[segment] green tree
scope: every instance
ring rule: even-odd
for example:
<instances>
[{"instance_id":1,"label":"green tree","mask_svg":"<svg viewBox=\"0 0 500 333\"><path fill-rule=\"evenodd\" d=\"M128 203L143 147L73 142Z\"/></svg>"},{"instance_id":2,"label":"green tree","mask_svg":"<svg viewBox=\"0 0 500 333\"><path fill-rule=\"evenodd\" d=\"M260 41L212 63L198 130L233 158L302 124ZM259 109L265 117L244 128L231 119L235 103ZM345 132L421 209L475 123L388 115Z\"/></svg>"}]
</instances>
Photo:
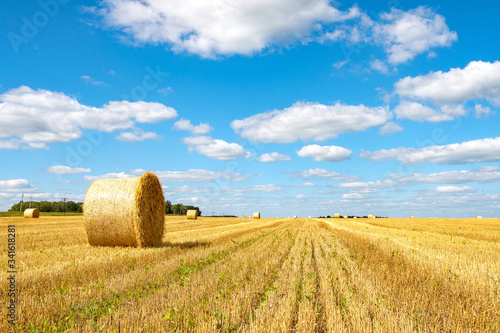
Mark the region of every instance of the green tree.
<instances>
[{"instance_id":1,"label":"green tree","mask_svg":"<svg viewBox=\"0 0 500 333\"><path fill-rule=\"evenodd\" d=\"M165 214L172 214L172 205L170 201L168 199L165 203Z\"/></svg>"}]
</instances>

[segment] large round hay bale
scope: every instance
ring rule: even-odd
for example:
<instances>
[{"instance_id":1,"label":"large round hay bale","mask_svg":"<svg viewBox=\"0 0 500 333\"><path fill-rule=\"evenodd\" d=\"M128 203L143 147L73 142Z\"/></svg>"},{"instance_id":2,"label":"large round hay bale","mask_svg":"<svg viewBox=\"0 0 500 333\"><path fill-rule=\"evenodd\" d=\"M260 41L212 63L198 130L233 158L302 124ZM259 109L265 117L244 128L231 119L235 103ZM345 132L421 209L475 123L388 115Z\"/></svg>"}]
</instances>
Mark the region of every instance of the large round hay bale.
<instances>
[{"instance_id":1,"label":"large round hay bale","mask_svg":"<svg viewBox=\"0 0 500 333\"><path fill-rule=\"evenodd\" d=\"M340 213L335 213L334 216L334 218L340 218Z\"/></svg>"},{"instance_id":2,"label":"large round hay bale","mask_svg":"<svg viewBox=\"0 0 500 333\"><path fill-rule=\"evenodd\" d=\"M186 216L187 214L187 219L191 219L196 220L198 215L198 211L196 210L188 210Z\"/></svg>"},{"instance_id":3,"label":"large round hay bale","mask_svg":"<svg viewBox=\"0 0 500 333\"><path fill-rule=\"evenodd\" d=\"M164 225L165 203L161 185L156 175L152 173L146 173L140 177L120 179L104 179L93 182L88 189L83 207L85 228L87 233L89 244L95 246L136 246L141 247L156 246L160 244L163 235Z\"/></svg>"},{"instance_id":4,"label":"large round hay bale","mask_svg":"<svg viewBox=\"0 0 500 333\"><path fill-rule=\"evenodd\" d=\"M27 218L39 218L40 214L38 209L37 208L33 208L31 209L26 209L24 212L24 217Z\"/></svg>"},{"instance_id":5,"label":"large round hay bale","mask_svg":"<svg viewBox=\"0 0 500 333\"><path fill-rule=\"evenodd\" d=\"M253 217L255 219L260 219L260 212L254 212Z\"/></svg>"}]
</instances>

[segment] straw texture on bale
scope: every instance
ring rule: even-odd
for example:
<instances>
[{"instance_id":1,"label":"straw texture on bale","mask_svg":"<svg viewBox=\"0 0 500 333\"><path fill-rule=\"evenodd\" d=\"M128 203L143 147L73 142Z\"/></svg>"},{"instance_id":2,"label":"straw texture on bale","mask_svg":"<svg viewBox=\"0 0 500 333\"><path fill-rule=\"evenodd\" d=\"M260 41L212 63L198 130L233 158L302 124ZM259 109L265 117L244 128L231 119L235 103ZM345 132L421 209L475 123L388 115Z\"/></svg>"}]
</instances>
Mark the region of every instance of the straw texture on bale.
<instances>
[{"instance_id":1,"label":"straw texture on bale","mask_svg":"<svg viewBox=\"0 0 500 333\"><path fill-rule=\"evenodd\" d=\"M34 208L30 209L26 209L24 212L24 217L27 218L39 218L39 216L40 214L38 209L37 208Z\"/></svg>"},{"instance_id":2,"label":"straw texture on bale","mask_svg":"<svg viewBox=\"0 0 500 333\"><path fill-rule=\"evenodd\" d=\"M255 219L260 219L260 212L254 212L253 217Z\"/></svg>"},{"instance_id":3,"label":"straw texture on bale","mask_svg":"<svg viewBox=\"0 0 500 333\"><path fill-rule=\"evenodd\" d=\"M340 214L339 213L335 213L334 216L334 218L340 218Z\"/></svg>"},{"instance_id":4,"label":"straw texture on bale","mask_svg":"<svg viewBox=\"0 0 500 333\"><path fill-rule=\"evenodd\" d=\"M164 226L165 203L161 185L156 175L152 173L146 173L140 177L120 179L108 179L98 180L92 183L87 191L83 208L84 214L84 222L89 244L95 246L133 246L144 247L160 245L163 234Z\"/></svg>"},{"instance_id":5,"label":"straw texture on bale","mask_svg":"<svg viewBox=\"0 0 500 333\"><path fill-rule=\"evenodd\" d=\"M187 214L187 219L191 219L196 220L198 216L198 211L196 210L188 210L186 216Z\"/></svg>"}]
</instances>

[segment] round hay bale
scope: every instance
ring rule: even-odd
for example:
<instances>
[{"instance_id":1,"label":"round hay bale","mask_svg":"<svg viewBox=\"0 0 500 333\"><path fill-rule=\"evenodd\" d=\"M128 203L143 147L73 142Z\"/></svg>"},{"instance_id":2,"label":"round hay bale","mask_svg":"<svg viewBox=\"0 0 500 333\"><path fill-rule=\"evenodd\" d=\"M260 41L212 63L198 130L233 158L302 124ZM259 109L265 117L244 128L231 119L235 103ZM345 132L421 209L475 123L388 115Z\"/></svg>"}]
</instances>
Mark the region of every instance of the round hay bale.
<instances>
[{"instance_id":1,"label":"round hay bale","mask_svg":"<svg viewBox=\"0 0 500 333\"><path fill-rule=\"evenodd\" d=\"M133 246L144 247L160 245L163 234L164 226L165 202L160 182L154 173L146 173L140 177L120 179L104 179L93 182L88 189L83 207L85 228L87 233L89 244L93 246Z\"/></svg>"},{"instance_id":2,"label":"round hay bale","mask_svg":"<svg viewBox=\"0 0 500 333\"><path fill-rule=\"evenodd\" d=\"M366 217L370 218L374 218L375 217L371 214L370 214Z\"/></svg>"},{"instance_id":3,"label":"round hay bale","mask_svg":"<svg viewBox=\"0 0 500 333\"><path fill-rule=\"evenodd\" d=\"M297 216L295 215L294 214L293 219L297 219Z\"/></svg>"},{"instance_id":4,"label":"round hay bale","mask_svg":"<svg viewBox=\"0 0 500 333\"><path fill-rule=\"evenodd\" d=\"M339 213L335 213L334 216L334 218L340 218L340 214Z\"/></svg>"},{"instance_id":5,"label":"round hay bale","mask_svg":"<svg viewBox=\"0 0 500 333\"><path fill-rule=\"evenodd\" d=\"M308 218L312 218L312 216L308 216Z\"/></svg>"},{"instance_id":6,"label":"round hay bale","mask_svg":"<svg viewBox=\"0 0 500 333\"><path fill-rule=\"evenodd\" d=\"M482 216L476 216L476 219L482 219Z\"/></svg>"},{"instance_id":7,"label":"round hay bale","mask_svg":"<svg viewBox=\"0 0 500 333\"><path fill-rule=\"evenodd\" d=\"M411 219L412 219L415 217L413 216L408 217Z\"/></svg>"},{"instance_id":8,"label":"round hay bale","mask_svg":"<svg viewBox=\"0 0 500 333\"><path fill-rule=\"evenodd\" d=\"M260 219L260 212L254 212L253 217L253 219Z\"/></svg>"},{"instance_id":9,"label":"round hay bale","mask_svg":"<svg viewBox=\"0 0 500 333\"><path fill-rule=\"evenodd\" d=\"M35 208L31 208L33 209L26 209L24 212L24 217L27 218L39 218L40 214L39 209Z\"/></svg>"},{"instance_id":10,"label":"round hay bale","mask_svg":"<svg viewBox=\"0 0 500 333\"><path fill-rule=\"evenodd\" d=\"M189 219L196 220L198 216L198 211L196 210L188 210L186 216L187 214L187 219Z\"/></svg>"}]
</instances>

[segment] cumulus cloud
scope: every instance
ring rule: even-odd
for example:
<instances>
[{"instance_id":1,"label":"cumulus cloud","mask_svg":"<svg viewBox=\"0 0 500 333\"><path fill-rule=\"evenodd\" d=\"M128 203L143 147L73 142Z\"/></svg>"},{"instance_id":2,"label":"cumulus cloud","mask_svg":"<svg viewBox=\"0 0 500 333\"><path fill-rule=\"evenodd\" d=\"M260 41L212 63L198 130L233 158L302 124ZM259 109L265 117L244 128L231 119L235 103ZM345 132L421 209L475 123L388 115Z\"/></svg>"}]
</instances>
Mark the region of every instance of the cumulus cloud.
<instances>
[{"instance_id":1,"label":"cumulus cloud","mask_svg":"<svg viewBox=\"0 0 500 333\"><path fill-rule=\"evenodd\" d=\"M438 111L433 108L424 105L417 102L407 101L403 101L395 107L394 112L398 119L409 119L415 121L421 122L426 121L435 123L436 122L448 121L454 119L453 115Z\"/></svg>"},{"instance_id":2,"label":"cumulus cloud","mask_svg":"<svg viewBox=\"0 0 500 333\"><path fill-rule=\"evenodd\" d=\"M379 133L381 135L391 135L398 132L403 131L403 128L395 123L393 122L388 122L380 128Z\"/></svg>"},{"instance_id":3,"label":"cumulus cloud","mask_svg":"<svg viewBox=\"0 0 500 333\"><path fill-rule=\"evenodd\" d=\"M195 126L191 124L190 120L181 119L175 123L174 124L174 129L179 130L184 130L188 131L193 135L207 134L208 133L212 130L212 127L207 123L199 123L201 124Z\"/></svg>"},{"instance_id":4,"label":"cumulus cloud","mask_svg":"<svg viewBox=\"0 0 500 333\"><path fill-rule=\"evenodd\" d=\"M55 174L71 174L90 173L92 169L89 168L71 167L63 165L56 165L48 168L44 171Z\"/></svg>"},{"instance_id":5,"label":"cumulus cloud","mask_svg":"<svg viewBox=\"0 0 500 333\"><path fill-rule=\"evenodd\" d=\"M321 146L314 144L316 145L308 145L303 147L295 153L300 157L309 157L316 161L325 161L336 162L345 160L350 158L352 151L346 148L341 147L337 146Z\"/></svg>"},{"instance_id":6,"label":"cumulus cloud","mask_svg":"<svg viewBox=\"0 0 500 333\"><path fill-rule=\"evenodd\" d=\"M454 170L428 174L418 173L414 173L405 175L399 174L392 174L388 177L394 181L407 183L412 182L418 183L437 184L441 183L452 184L459 184L475 182L476 183L487 183L500 181L500 168L492 166L487 166L471 170Z\"/></svg>"},{"instance_id":7,"label":"cumulus cloud","mask_svg":"<svg viewBox=\"0 0 500 333\"><path fill-rule=\"evenodd\" d=\"M360 178L356 176L350 176L343 174L318 168L314 169L310 169L305 171L285 171L285 173L289 174L296 178L300 178L305 179L314 178L335 180L346 181L354 181Z\"/></svg>"},{"instance_id":8,"label":"cumulus cloud","mask_svg":"<svg viewBox=\"0 0 500 333\"><path fill-rule=\"evenodd\" d=\"M261 162L270 163L282 161L289 161L293 160L289 156L285 154L282 154L275 152L271 153L266 153L255 159Z\"/></svg>"},{"instance_id":9,"label":"cumulus cloud","mask_svg":"<svg viewBox=\"0 0 500 333\"><path fill-rule=\"evenodd\" d=\"M143 130L139 129L135 129L131 132L123 132L119 134L116 138L117 140L124 141L142 141L150 139L159 139L161 136L153 132L144 132Z\"/></svg>"},{"instance_id":10,"label":"cumulus cloud","mask_svg":"<svg viewBox=\"0 0 500 333\"><path fill-rule=\"evenodd\" d=\"M135 123L153 123L174 118L178 115L175 110L159 103L112 101L100 108L92 107L80 104L77 100L62 93L39 89L35 90L25 86L8 91L0 96L0 148L17 149L21 147L40 148L47 148L47 143L59 143L81 138L83 129L96 130L107 132L136 128Z\"/></svg>"},{"instance_id":11,"label":"cumulus cloud","mask_svg":"<svg viewBox=\"0 0 500 333\"><path fill-rule=\"evenodd\" d=\"M373 33L376 43L383 45L385 50L388 54L388 61L393 64L397 64L406 62L412 59L417 55L425 52L434 47L438 47L451 46L452 42L457 41L457 36L456 32L450 31L443 16L437 14L427 7L420 6L420 7L408 11L404 11L393 8L389 13L385 13L380 16L384 23L374 24Z\"/></svg>"},{"instance_id":12,"label":"cumulus cloud","mask_svg":"<svg viewBox=\"0 0 500 333\"><path fill-rule=\"evenodd\" d=\"M297 102L289 108L257 114L244 119L231 121L231 127L244 138L252 142L267 143L290 143L300 140L304 141L313 140L321 141L336 137L344 132L363 131L371 127L384 125L392 117L392 113L386 108L379 107L373 108L362 105L354 106L337 103L333 105L326 105L315 103L309 103Z\"/></svg>"},{"instance_id":13,"label":"cumulus cloud","mask_svg":"<svg viewBox=\"0 0 500 333\"><path fill-rule=\"evenodd\" d=\"M36 190L34 186L30 184L28 180L24 179L14 179L10 180L0 180L0 191L5 192L30 192Z\"/></svg>"},{"instance_id":14,"label":"cumulus cloud","mask_svg":"<svg viewBox=\"0 0 500 333\"><path fill-rule=\"evenodd\" d=\"M186 171L166 171L160 170L154 172L162 182L193 182L204 183L217 182L221 180L231 182L241 182L255 176L251 174L247 174L243 175L239 173L230 170L216 171L201 169L191 169ZM90 182L100 179L125 178L136 177L148 171L141 169L134 169L127 172L109 173L98 175L83 176L85 181Z\"/></svg>"},{"instance_id":15,"label":"cumulus cloud","mask_svg":"<svg viewBox=\"0 0 500 333\"><path fill-rule=\"evenodd\" d=\"M108 84L104 82L97 80L87 75L83 75L82 77L81 75L81 79L85 81L90 84L97 86L108 86Z\"/></svg>"},{"instance_id":16,"label":"cumulus cloud","mask_svg":"<svg viewBox=\"0 0 500 333\"><path fill-rule=\"evenodd\" d=\"M190 152L195 151L200 154L207 156L214 159L223 160L232 160L236 159L240 157L250 157L251 154L245 150L243 146L235 143L229 143L225 141L206 136L199 136L195 137L188 137L183 139L183 142L187 145Z\"/></svg>"},{"instance_id":17,"label":"cumulus cloud","mask_svg":"<svg viewBox=\"0 0 500 333\"><path fill-rule=\"evenodd\" d=\"M461 103L473 99L485 99L497 106L500 106L500 61L492 62L472 61L464 68L453 68L446 72L439 71L415 77L406 77L395 83L395 91L399 96L412 99L431 102L437 104L444 104Z\"/></svg>"},{"instance_id":18,"label":"cumulus cloud","mask_svg":"<svg viewBox=\"0 0 500 333\"><path fill-rule=\"evenodd\" d=\"M360 14L356 6L346 12L338 11L328 0L248 1L232 1L218 0L212 1L178 0L167 2L148 0L141 1L127 0L104 0L97 12L102 16L108 26L118 29L138 43L162 44L169 45L174 52L188 52L206 58L213 58L219 55L231 55L236 54L251 55L273 45L286 45L306 39L323 24L347 20Z\"/></svg>"},{"instance_id":19,"label":"cumulus cloud","mask_svg":"<svg viewBox=\"0 0 500 333\"><path fill-rule=\"evenodd\" d=\"M460 143L438 146L431 146L423 148L408 148L402 147L372 152L364 151L360 152L360 157L370 159L377 162L395 159L404 163L411 164L431 163L440 164L450 164L473 163L495 161L500 161L500 137L495 138L490 138L468 141Z\"/></svg>"},{"instance_id":20,"label":"cumulus cloud","mask_svg":"<svg viewBox=\"0 0 500 333\"><path fill-rule=\"evenodd\" d=\"M476 192L476 189L472 187L466 186L458 186L446 185L444 186L437 186L436 188L425 190L419 192L419 195L436 196L442 196L459 195L470 194Z\"/></svg>"},{"instance_id":21,"label":"cumulus cloud","mask_svg":"<svg viewBox=\"0 0 500 333\"><path fill-rule=\"evenodd\" d=\"M381 73L386 74L390 71L389 70L387 66L383 61L376 59L370 62L370 68Z\"/></svg>"}]
</instances>

